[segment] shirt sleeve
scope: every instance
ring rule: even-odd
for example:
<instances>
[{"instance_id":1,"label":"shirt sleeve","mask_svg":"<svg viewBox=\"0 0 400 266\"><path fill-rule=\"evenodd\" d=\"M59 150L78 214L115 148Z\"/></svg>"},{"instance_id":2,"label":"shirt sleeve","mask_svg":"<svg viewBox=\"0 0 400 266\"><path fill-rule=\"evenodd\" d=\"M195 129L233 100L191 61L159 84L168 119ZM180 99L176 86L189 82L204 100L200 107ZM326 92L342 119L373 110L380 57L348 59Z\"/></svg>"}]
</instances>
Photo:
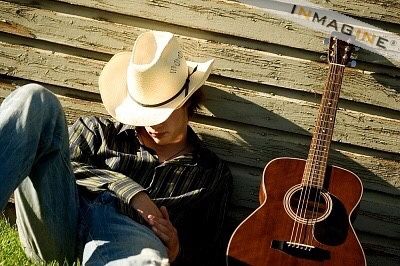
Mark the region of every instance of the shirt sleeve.
<instances>
[{"instance_id":1,"label":"shirt sleeve","mask_svg":"<svg viewBox=\"0 0 400 266\"><path fill-rule=\"evenodd\" d=\"M101 146L105 144L103 136L109 133L104 131L110 130L110 122L105 121L94 117L79 118L69 129L70 141L70 154L77 185L86 187L89 191L102 191L109 190L115 193L119 199L128 204L133 197L138 193L145 190L143 187L129 177L117 172L107 169L106 164L99 159L98 152Z\"/></svg>"}]
</instances>

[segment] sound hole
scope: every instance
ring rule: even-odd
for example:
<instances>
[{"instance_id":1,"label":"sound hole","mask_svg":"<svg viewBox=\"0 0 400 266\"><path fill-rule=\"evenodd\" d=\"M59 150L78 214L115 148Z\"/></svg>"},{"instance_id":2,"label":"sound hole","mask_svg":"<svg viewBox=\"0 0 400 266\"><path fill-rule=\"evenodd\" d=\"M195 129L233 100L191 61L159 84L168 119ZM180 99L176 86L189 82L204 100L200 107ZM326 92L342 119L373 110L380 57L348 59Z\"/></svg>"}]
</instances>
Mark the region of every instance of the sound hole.
<instances>
[{"instance_id":1,"label":"sound hole","mask_svg":"<svg viewBox=\"0 0 400 266\"><path fill-rule=\"evenodd\" d=\"M303 186L299 185L292 187L285 195L284 202L284 206L285 210L292 219L300 223L309 225L324 220L329 214L331 210L332 204L329 194L325 191L315 187L307 186Z\"/></svg>"}]
</instances>

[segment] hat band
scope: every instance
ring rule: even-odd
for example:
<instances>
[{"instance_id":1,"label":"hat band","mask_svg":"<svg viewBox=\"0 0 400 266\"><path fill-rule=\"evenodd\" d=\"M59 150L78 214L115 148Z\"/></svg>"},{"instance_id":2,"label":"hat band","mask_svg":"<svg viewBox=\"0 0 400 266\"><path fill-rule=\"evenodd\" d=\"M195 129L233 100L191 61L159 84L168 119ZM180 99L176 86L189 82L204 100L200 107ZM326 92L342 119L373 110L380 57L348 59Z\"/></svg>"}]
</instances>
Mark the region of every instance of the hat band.
<instances>
[{"instance_id":1,"label":"hat band","mask_svg":"<svg viewBox=\"0 0 400 266\"><path fill-rule=\"evenodd\" d=\"M183 91L185 91L185 98L188 94L190 80L190 76L197 70L197 64L196 66L193 70L192 73L189 73L187 79L186 79L184 84L180 90L173 96L167 100L160 103L154 104L145 104L138 101L132 97L131 97L133 101L143 107L159 107L164 105L172 101L178 97L182 92Z\"/></svg>"}]
</instances>

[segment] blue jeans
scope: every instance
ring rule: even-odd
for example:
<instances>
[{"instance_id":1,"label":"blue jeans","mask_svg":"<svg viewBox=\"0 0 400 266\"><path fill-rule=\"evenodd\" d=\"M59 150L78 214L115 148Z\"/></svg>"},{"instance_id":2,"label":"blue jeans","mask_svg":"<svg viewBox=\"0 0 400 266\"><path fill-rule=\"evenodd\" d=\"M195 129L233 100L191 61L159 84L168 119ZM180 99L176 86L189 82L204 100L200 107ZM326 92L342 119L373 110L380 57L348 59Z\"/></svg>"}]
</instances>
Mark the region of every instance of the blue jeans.
<instances>
[{"instance_id":1,"label":"blue jeans","mask_svg":"<svg viewBox=\"0 0 400 266\"><path fill-rule=\"evenodd\" d=\"M7 97L0 107L0 210L3 210L11 194L15 189L15 195L18 231L23 249L30 258L36 261L49 261L53 260L73 262L83 253L82 263L88 265L168 265L167 253L164 245L147 227L137 223L116 211L116 198L110 193L100 194L95 200L91 201L79 196L70 162L68 132L62 107L54 94L37 84L30 84L18 88Z\"/></svg>"}]
</instances>

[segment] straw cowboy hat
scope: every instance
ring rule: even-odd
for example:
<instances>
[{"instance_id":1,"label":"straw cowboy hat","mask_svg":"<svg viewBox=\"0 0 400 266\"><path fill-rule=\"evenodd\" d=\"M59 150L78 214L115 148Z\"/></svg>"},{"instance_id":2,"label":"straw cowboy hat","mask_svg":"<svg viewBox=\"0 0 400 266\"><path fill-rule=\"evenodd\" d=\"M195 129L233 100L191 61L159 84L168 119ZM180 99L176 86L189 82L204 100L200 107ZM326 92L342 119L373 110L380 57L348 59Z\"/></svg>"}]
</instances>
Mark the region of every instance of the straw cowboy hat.
<instances>
[{"instance_id":1,"label":"straw cowboy hat","mask_svg":"<svg viewBox=\"0 0 400 266\"><path fill-rule=\"evenodd\" d=\"M211 71L213 60L203 63L199 63L185 60L183 53L176 38L172 33L166 32L151 31L142 34L138 37L131 52L122 52L113 56L103 69L99 78L99 89L103 103L108 113L118 121L127 124L137 126L149 126L159 124L166 120L174 110L182 106L193 93L204 84Z\"/></svg>"}]
</instances>

